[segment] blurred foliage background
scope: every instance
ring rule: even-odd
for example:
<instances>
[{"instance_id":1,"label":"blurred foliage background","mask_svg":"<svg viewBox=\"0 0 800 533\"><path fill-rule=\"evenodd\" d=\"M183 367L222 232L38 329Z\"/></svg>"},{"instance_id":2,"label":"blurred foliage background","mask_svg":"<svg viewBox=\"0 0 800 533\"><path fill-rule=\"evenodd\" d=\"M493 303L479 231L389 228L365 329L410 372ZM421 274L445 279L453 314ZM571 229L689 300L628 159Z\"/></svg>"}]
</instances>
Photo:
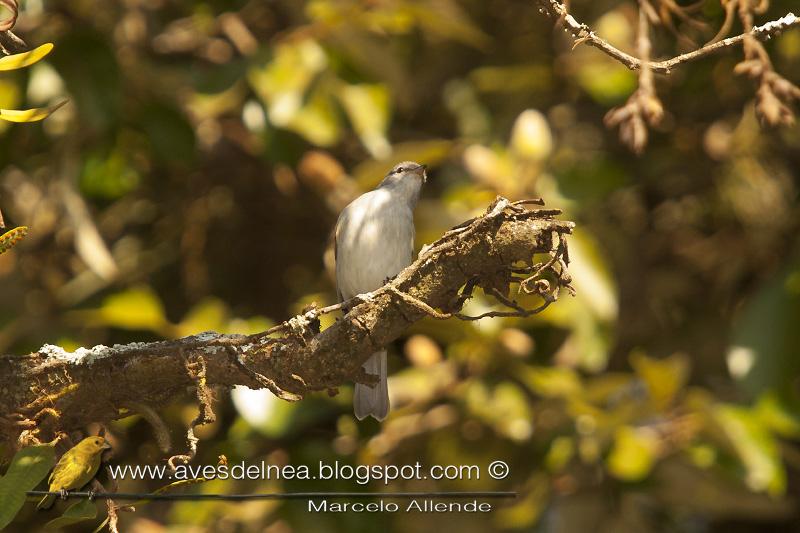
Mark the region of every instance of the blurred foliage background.
<instances>
[{"instance_id":1,"label":"blurred foliage background","mask_svg":"<svg viewBox=\"0 0 800 533\"><path fill-rule=\"evenodd\" d=\"M753 110L754 85L732 73L742 54L737 47L656 78L667 114L642 155L632 155L603 124L604 113L625 101L636 86L636 75L590 47L577 47L527 0L250 0L127 0L116 2L26 0L15 30L32 46L51 41L56 47L44 61L0 76L0 108L47 107L67 98L70 102L40 124L0 124L0 203L7 225L28 225L30 235L0 258L0 352L25 354L47 342L72 347L178 337L203 331L256 332L312 303L334 304L330 232L340 209L361 192L372 188L395 162L412 158L432 167L417 213L418 247L483 209L498 193L513 199L541 196L579 224L570 248L576 293L530 319L487 319L474 323L426 320L412 327L390 352L392 414L384 424L354 421L349 387L289 405L262 391L218 391L217 422L200 428L197 464L216 464L221 453L232 463L315 464L319 461L485 465L498 458L512 465L508 480L394 483L371 490L518 490L521 496L490 514L308 514L304 502L154 502L120 515L123 531L289 531L458 530L751 532L800 530L797 496L800 485L800 176L800 128L761 129ZM634 49L636 3L599 0L571 2L576 17L625 50ZM166 459L148 422L135 415L109 427L114 464L159 464ZM210 492L358 490L353 482L211 482L191 489ZM800 32L796 29L766 43L776 70L797 84L800 80ZM197 407L188 397L162 413L178 454ZM663 28L654 29L655 57L684 52L686 44ZM700 3L708 40L720 26L725 13L717 0ZM48 518L28 507L11 528L34 529ZM774 0L759 24L797 7L793 0ZM119 491L153 491L166 482L125 482ZM481 312L488 303L478 294L466 311Z\"/></svg>"}]
</instances>

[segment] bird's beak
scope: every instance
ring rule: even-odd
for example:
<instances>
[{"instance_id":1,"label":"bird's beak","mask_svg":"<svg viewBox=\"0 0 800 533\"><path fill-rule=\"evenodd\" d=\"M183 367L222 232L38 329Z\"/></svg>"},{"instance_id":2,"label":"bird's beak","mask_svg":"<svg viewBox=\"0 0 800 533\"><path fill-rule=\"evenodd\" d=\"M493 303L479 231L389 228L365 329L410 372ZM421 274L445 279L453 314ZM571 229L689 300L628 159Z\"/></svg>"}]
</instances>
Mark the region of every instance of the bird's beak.
<instances>
[{"instance_id":1,"label":"bird's beak","mask_svg":"<svg viewBox=\"0 0 800 533\"><path fill-rule=\"evenodd\" d=\"M112 449L112 447L109 442L105 441L101 448L104 449Z\"/></svg>"},{"instance_id":2,"label":"bird's beak","mask_svg":"<svg viewBox=\"0 0 800 533\"><path fill-rule=\"evenodd\" d=\"M424 184L427 182L427 176L426 172L427 168L427 165L423 164L418 166L418 170L421 169L421 176Z\"/></svg>"}]
</instances>

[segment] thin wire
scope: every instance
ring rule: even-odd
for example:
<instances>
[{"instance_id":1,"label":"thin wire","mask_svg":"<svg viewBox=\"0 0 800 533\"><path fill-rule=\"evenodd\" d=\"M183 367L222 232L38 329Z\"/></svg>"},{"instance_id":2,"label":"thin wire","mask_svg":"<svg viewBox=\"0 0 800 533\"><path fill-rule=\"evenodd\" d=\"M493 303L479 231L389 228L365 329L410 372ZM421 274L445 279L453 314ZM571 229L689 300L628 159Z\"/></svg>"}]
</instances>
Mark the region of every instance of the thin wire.
<instances>
[{"instance_id":1,"label":"thin wire","mask_svg":"<svg viewBox=\"0 0 800 533\"><path fill-rule=\"evenodd\" d=\"M514 498L518 496L517 492L492 491L488 492L341 492L299 492L277 493L231 494L165 494L143 493L116 493L83 491L62 493L49 491L32 490L27 492L27 496L36 496L53 495L63 499L70 498L127 500L218 500L235 501L258 500L281 500L327 498L352 498L356 499L367 498L382 498L387 499L410 498Z\"/></svg>"}]
</instances>

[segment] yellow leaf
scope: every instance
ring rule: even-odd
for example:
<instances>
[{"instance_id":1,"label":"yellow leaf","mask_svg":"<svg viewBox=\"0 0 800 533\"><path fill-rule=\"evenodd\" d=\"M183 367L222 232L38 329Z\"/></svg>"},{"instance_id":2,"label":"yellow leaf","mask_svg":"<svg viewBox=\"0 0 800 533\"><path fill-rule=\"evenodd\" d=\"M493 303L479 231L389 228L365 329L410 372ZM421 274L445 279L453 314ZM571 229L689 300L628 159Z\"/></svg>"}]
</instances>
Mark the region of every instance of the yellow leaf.
<instances>
[{"instance_id":1,"label":"yellow leaf","mask_svg":"<svg viewBox=\"0 0 800 533\"><path fill-rule=\"evenodd\" d=\"M676 354L664 359L656 359L648 357L643 353L631 353L630 361L638 376L645 384L655 407L660 410L669 406L677 394L686 384L689 374L689 360L684 354Z\"/></svg>"},{"instance_id":2,"label":"yellow leaf","mask_svg":"<svg viewBox=\"0 0 800 533\"><path fill-rule=\"evenodd\" d=\"M553 146L552 135L547 120L540 111L532 109L527 109L518 116L514 124L511 139L511 146L515 154L524 159L539 161L546 159L551 153Z\"/></svg>"},{"instance_id":3,"label":"yellow leaf","mask_svg":"<svg viewBox=\"0 0 800 533\"><path fill-rule=\"evenodd\" d=\"M158 332L163 330L168 324L163 307L158 297L149 287L142 286L112 295L105 299L102 306L97 312L97 317L103 325L125 329L135 329L152 330Z\"/></svg>"},{"instance_id":4,"label":"yellow leaf","mask_svg":"<svg viewBox=\"0 0 800 533\"><path fill-rule=\"evenodd\" d=\"M30 51L11 55L0 58L0 71L6 71L18 69L34 64L43 58L51 52L54 46L52 43L45 43Z\"/></svg>"},{"instance_id":5,"label":"yellow leaf","mask_svg":"<svg viewBox=\"0 0 800 533\"><path fill-rule=\"evenodd\" d=\"M364 145L373 157L377 159L383 159L391 154L391 147L386 136L389 120L390 103L389 92L383 84L359 84L357 85L346 85L340 89L338 95L353 127Z\"/></svg>"},{"instance_id":6,"label":"yellow leaf","mask_svg":"<svg viewBox=\"0 0 800 533\"><path fill-rule=\"evenodd\" d=\"M610 473L615 477L624 481L638 481L644 479L650 472L655 462L657 449L659 445L657 436L652 431L642 428L634 428L630 426L622 426L617 429L613 447L607 459L607 466Z\"/></svg>"},{"instance_id":7,"label":"yellow leaf","mask_svg":"<svg viewBox=\"0 0 800 533\"><path fill-rule=\"evenodd\" d=\"M33 122L40 121L46 118L55 111L64 105L67 101L63 101L48 108L35 108L24 110L14 110L0 109L0 119L11 122L16 122L20 123L27 122Z\"/></svg>"},{"instance_id":8,"label":"yellow leaf","mask_svg":"<svg viewBox=\"0 0 800 533\"><path fill-rule=\"evenodd\" d=\"M546 398L567 397L575 396L581 393L582 386L580 378L574 370L566 367L529 367L521 366L518 370L518 374L521 379L532 391L541 396Z\"/></svg>"},{"instance_id":9,"label":"yellow leaf","mask_svg":"<svg viewBox=\"0 0 800 533\"><path fill-rule=\"evenodd\" d=\"M197 304L186 314L181 322L177 325L176 334L180 336L187 336L200 332L213 330L218 331L222 330L228 319L228 309L224 302L215 298L207 298Z\"/></svg>"},{"instance_id":10,"label":"yellow leaf","mask_svg":"<svg viewBox=\"0 0 800 533\"><path fill-rule=\"evenodd\" d=\"M559 436L553 440L545 457L545 465L550 472L556 473L562 471L575 454L575 441L573 437L567 436Z\"/></svg>"}]
</instances>

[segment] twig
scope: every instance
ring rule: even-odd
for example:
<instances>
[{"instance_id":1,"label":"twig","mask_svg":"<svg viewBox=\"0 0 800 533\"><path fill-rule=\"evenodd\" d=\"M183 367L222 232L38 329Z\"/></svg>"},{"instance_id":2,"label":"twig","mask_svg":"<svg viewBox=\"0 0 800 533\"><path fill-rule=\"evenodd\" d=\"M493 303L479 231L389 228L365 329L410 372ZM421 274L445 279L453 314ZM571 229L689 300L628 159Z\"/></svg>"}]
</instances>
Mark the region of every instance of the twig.
<instances>
[{"instance_id":1,"label":"twig","mask_svg":"<svg viewBox=\"0 0 800 533\"><path fill-rule=\"evenodd\" d=\"M142 417L146 421L148 422L153 429L159 449L164 453L168 453L172 447L169 431L164 421L151 407L140 402L128 402L127 405Z\"/></svg>"},{"instance_id":2,"label":"twig","mask_svg":"<svg viewBox=\"0 0 800 533\"><path fill-rule=\"evenodd\" d=\"M27 46L25 42L13 33L11 30L15 25L18 17L18 0L0 0L0 5L8 9L10 14L7 18L0 20L0 49L4 54L9 55L27 50Z\"/></svg>"},{"instance_id":3,"label":"twig","mask_svg":"<svg viewBox=\"0 0 800 533\"><path fill-rule=\"evenodd\" d=\"M743 48L745 59L735 67L734 73L746 75L757 84L755 111L762 123L772 126L792 126L795 121L795 116L791 106L795 101L800 101L800 89L788 80L775 72L767 51L763 44L751 35L746 35L743 42ZM738 6L738 14L743 26L748 27L753 24L754 14L760 11L764 6L755 5L750 1L730 0L731 5Z\"/></svg>"},{"instance_id":4,"label":"twig","mask_svg":"<svg viewBox=\"0 0 800 533\"><path fill-rule=\"evenodd\" d=\"M771 21L759 26L753 26L750 31L736 36L720 40L693 51L689 52L665 60L649 62L649 68L654 72L660 74L670 74L675 67L698 59L743 42L747 36L761 40L765 40L790 28L800 25L800 19L791 12L779 19ZM596 34L588 25L578 22L567 10L563 3L556 0L537 0L542 11L557 19L563 23L565 30L571 34L575 40L575 45L586 44L599 49L632 70L640 70L645 63L640 59L618 49Z\"/></svg>"},{"instance_id":5,"label":"twig","mask_svg":"<svg viewBox=\"0 0 800 533\"><path fill-rule=\"evenodd\" d=\"M639 0L639 6L637 40L637 51L643 66L639 71L639 85L637 89L628 100L625 105L611 110L606 115L604 121L608 127L620 126L620 139L633 151L638 154L642 153L647 144L648 138L648 126L657 126L663 118L663 107L656 93L653 71L649 68L652 45L650 39L650 28L648 12L653 10L648 0Z\"/></svg>"},{"instance_id":6,"label":"twig","mask_svg":"<svg viewBox=\"0 0 800 533\"><path fill-rule=\"evenodd\" d=\"M194 435L194 429L201 425L212 423L216 420L216 416L211 406L212 399L210 391L207 384L207 369L205 360L201 355L197 355L193 361L187 358L185 363L186 369L196 386L196 396L198 403L198 414L192 422L187 430L187 441L189 448L187 454L179 455L175 455L169 458L167 462L172 470L176 471L175 461L180 460L185 464L191 462L194 458L196 454L198 438Z\"/></svg>"}]
</instances>

